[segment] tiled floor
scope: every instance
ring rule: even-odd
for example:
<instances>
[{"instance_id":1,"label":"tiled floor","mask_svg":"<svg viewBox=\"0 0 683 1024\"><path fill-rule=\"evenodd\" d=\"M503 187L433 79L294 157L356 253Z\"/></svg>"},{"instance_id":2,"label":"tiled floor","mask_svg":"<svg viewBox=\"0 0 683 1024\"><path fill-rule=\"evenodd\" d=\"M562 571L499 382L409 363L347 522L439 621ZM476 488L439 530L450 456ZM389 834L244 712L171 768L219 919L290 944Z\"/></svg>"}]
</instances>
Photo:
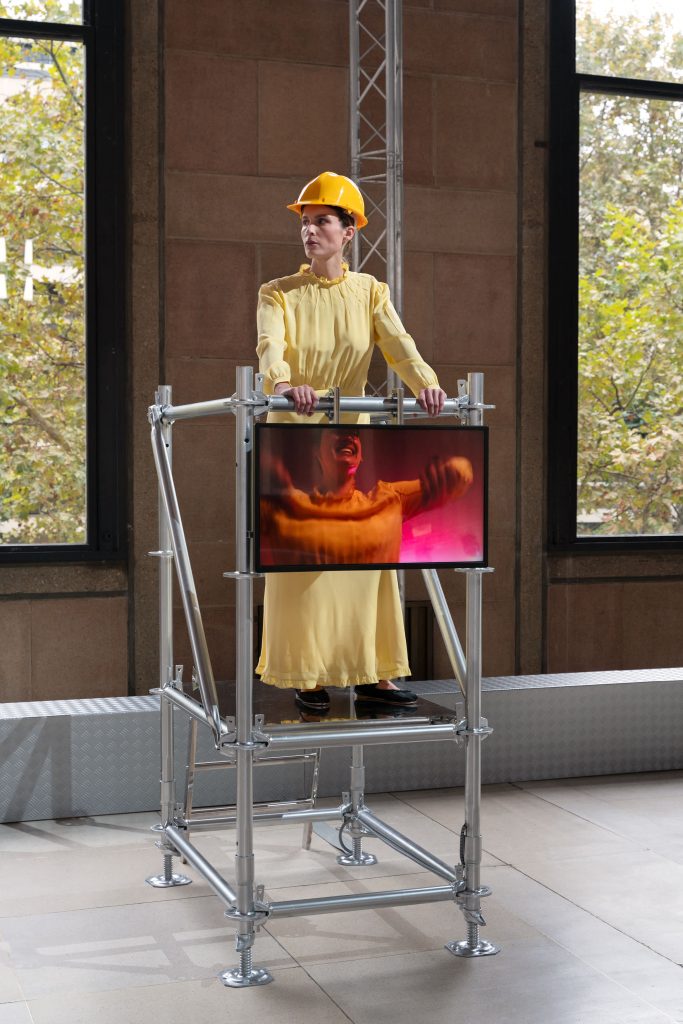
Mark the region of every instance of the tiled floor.
<instances>
[{"instance_id":1,"label":"tiled floor","mask_svg":"<svg viewBox=\"0 0 683 1024\"><path fill-rule=\"evenodd\" d=\"M481 935L503 946L498 956L472 960L456 959L442 948L447 940L464 938L464 921L449 903L272 920L256 941L254 963L270 968L276 983L239 992L222 987L215 974L236 963L232 927L225 921L220 904L203 881L166 891L144 885L144 877L161 869L148 814L0 826L0 1024L216 1024L220 1022L291 1024L394 1024L414 1021L435 1024L662 1024L683 1019L683 772L488 786L483 797L484 882L495 890L484 906L487 925ZM378 866L350 870L336 865L335 852L316 836L311 851L300 850L301 827L276 825L257 830L257 877L275 900L441 883L377 842L367 844L380 857ZM375 813L444 859L454 863L464 810L461 790L390 794L368 800ZM232 881L233 835L226 832L195 837L198 846Z\"/></svg>"}]
</instances>

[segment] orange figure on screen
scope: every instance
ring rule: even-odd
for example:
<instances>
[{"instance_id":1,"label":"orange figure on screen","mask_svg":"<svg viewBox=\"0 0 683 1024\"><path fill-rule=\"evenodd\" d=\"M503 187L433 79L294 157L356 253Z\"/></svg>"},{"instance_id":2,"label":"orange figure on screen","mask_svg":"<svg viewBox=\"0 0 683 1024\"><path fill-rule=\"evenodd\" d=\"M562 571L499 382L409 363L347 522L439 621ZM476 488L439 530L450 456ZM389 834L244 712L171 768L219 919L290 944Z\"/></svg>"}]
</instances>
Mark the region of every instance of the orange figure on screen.
<instances>
[{"instance_id":1,"label":"orange figure on screen","mask_svg":"<svg viewBox=\"0 0 683 1024\"><path fill-rule=\"evenodd\" d=\"M472 463L464 456L430 460L418 479L392 482L379 481L366 493L356 486L356 475L362 460L362 444L358 432L348 428L323 431L317 455L319 485L310 493L296 488L284 464L279 459L272 459L266 470L269 479L263 481L260 506L261 556L263 565L282 566L338 565L385 565L399 562L403 521L427 510L460 498L469 488L473 479Z\"/></svg>"}]
</instances>

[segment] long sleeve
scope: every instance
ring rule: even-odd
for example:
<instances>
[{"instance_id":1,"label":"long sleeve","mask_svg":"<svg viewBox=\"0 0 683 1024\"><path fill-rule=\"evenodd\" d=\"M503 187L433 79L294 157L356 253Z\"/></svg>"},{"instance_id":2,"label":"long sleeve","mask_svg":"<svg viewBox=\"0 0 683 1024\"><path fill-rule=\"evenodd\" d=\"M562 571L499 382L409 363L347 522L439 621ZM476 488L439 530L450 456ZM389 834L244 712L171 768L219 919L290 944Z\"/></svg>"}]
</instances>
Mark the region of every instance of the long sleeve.
<instances>
[{"instance_id":1,"label":"long sleeve","mask_svg":"<svg viewBox=\"0 0 683 1024\"><path fill-rule=\"evenodd\" d=\"M285 358L287 346L285 330L284 308L280 294L273 284L269 283L261 286L258 297L257 316L257 328L258 332L257 351L260 372L265 376L264 385L266 394L272 394L277 383L291 381L291 369Z\"/></svg>"},{"instance_id":2,"label":"long sleeve","mask_svg":"<svg viewBox=\"0 0 683 1024\"><path fill-rule=\"evenodd\" d=\"M376 281L373 298L373 316L374 338L388 364L411 389L416 396L423 387L438 386L438 380L434 371L421 357L413 339L406 331L390 300L388 285Z\"/></svg>"}]
</instances>

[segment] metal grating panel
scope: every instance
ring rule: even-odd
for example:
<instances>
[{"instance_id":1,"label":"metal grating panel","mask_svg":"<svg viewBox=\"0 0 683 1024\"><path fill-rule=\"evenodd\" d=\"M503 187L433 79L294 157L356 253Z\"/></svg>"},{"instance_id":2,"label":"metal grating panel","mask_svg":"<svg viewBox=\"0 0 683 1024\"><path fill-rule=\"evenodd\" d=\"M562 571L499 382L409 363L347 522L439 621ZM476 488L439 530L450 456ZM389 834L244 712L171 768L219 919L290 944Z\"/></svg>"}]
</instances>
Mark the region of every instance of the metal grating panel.
<instances>
[{"instance_id":1,"label":"metal grating panel","mask_svg":"<svg viewBox=\"0 0 683 1024\"><path fill-rule=\"evenodd\" d=\"M495 730L482 747L482 776L485 783L683 768L680 723L683 719L683 670L659 670L492 678L484 681L483 713ZM11 821L149 810L159 806L159 722L157 696L0 705L0 821ZM432 743L366 747L368 792L462 785L464 778L463 745ZM308 781L302 765L283 770L264 769L255 775L255 799L282 800L304 793ZM337 796L348 787L349 750L330 748L322 753L320 794ZM411 683L423 699L460 714L461 696L453 680ZM220 803L234 800L234 771L207 773L197 794L198 803ZM187 721L176 712L176 778L183 783L187 741ZM208 730L200 730L199 758L209 759L215 756ZM648 726L645 730L641 715L647 697ZM283 701L291 702L291 694L284 690Z\"/></svg>"}]
</instances>

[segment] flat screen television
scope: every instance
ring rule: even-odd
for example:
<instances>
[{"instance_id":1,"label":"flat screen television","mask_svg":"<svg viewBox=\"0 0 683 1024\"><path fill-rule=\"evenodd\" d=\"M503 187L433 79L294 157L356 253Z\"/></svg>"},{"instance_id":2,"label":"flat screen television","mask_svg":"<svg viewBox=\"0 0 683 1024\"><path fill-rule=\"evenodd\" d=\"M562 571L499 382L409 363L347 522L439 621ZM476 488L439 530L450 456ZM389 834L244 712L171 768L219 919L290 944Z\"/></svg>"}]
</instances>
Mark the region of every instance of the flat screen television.
<instances>
[{"instance_id":1,"label":"flat screen television","mask_svg":"<svg viewBox=\"0 0 683 1024\"><path fill-rule=\"evenodd\" d=\"M488 428L434 424L390 426L378 425L295 424L257 423L254 433L254 512L255 570L263 572L326 569L480 567L487 566L487 504Z\"/></svg>"}]
</instances>

